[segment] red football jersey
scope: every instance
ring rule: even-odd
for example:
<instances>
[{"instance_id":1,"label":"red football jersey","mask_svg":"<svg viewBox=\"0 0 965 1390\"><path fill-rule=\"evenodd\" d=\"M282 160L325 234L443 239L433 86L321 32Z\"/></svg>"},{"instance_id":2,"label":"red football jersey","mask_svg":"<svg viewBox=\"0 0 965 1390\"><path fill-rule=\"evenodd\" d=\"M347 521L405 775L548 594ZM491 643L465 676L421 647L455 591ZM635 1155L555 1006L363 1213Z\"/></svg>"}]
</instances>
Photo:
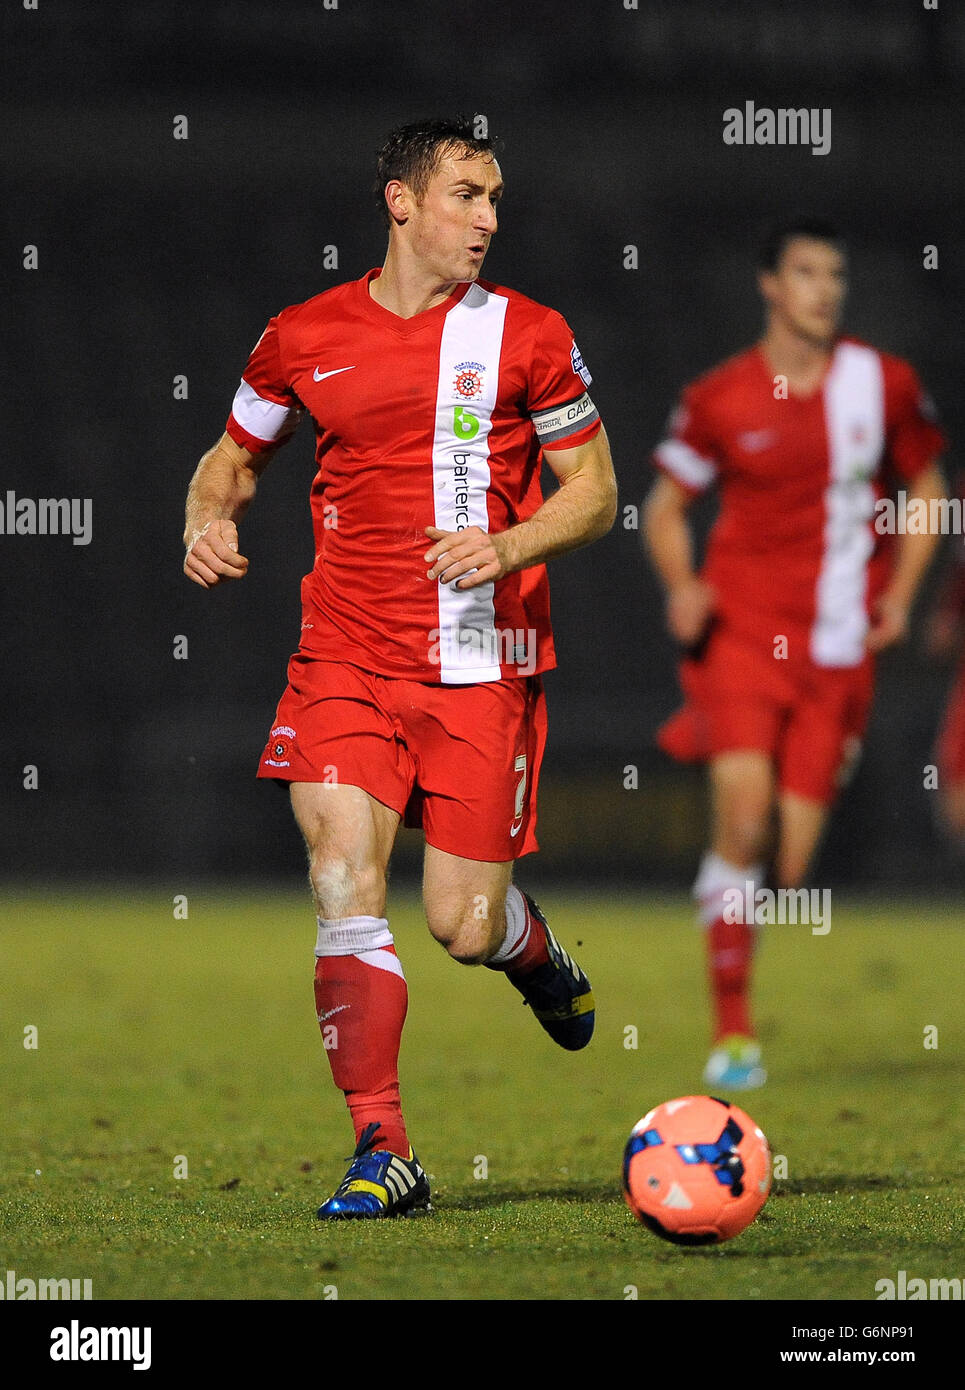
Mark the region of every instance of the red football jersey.
<instances>
[{"instance_id":1,"label":"red football jersey","mask_svg":"<svg viewBox=\"0 0 965 1390\"><path fill-rule=\"evenodd\" d=\"M455 532L473 525L497 533L529 517L541 505L540 450L575 447L600 429L599 415L585 391L591 380L564 318L516 292L481 281L459 285L446 301L407 320L383 308L368 292L375 270L286 310L270 321L250 356L226 429L236 443L256 453L285 443L305 410L315 422L318 471L311 490L316 556L313 571L302 580L302 651L352 663L380 675L461 685L542 671L555 665L545 566L536 566L467 591L426 579L427 524Z\"/></svg>"},{"instance_id":2,"label":"red football jersey","mask_svg":"<svg viewBox=\"0 0 965 1390\"><path fill-rule=\"evenodd\" d=\"M875 502L895 484L907 483L934 461L946 442L911 365L849 338L838 340L821 386L809 397L776 394L775 376L761 349L755 346L708 372L688 387L671 419L668 438L655 449L654 462L694 495L716 483L720 493L720 513L710 535L702 575L718 592L718 611L728 624L767 642L788 629L806 633L811 659L820 666L850 667L864 659L869 606L886 582L889 562L884 538L874 530Z\"/></svg>"}]
</instances>

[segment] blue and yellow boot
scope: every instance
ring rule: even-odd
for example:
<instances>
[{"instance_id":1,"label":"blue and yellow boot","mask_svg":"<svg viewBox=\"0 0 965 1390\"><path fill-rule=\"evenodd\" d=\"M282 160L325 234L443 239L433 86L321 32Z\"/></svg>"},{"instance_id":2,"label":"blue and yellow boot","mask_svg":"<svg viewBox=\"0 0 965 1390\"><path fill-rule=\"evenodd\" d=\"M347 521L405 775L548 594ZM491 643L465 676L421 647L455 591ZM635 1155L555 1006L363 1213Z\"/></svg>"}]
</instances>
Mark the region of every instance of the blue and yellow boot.
<instances>
[{"instance_id":1,"label":"blue and yellow boot","mask_svg":"<svg viewBox=\"0 0 965 1390\"><path fill-rule=\"evenodd\" d=\"M531 897L523 893L530 913L545 935L549 961L519 976L507 970L507 977L523 997L544 1029L555 1042L566 1050L580 1050L589 1043L594 1029L595 1015L594 997L587 976L556 940L541 910Z\"/></svg>"},{"instance_id":2,"label":"blue and yellow boot","mask_svg":"<svg viewBox=\"0 0 965 1390\"><path fill-rule=\"evenodd\" d=\"M408 1160L385 1149L373 1150L373 1145L379 1126L374 1123L367 1126L361 1136L345 1177L333 1195L318 1210L317 1215L320 1220L375 1219L410 1215L417 1211L431 1211L429 1183L423 1170L410 1147Z\"/></svg>"},{"instance_id":3,"label":"blue and yellow boot","mask_svg":"<svg viewBox=\"0 0 965 1390\"><path fill-rule=\"evenodd\" d=\"M733 1034L719 1040L714 1046L704 1070L704 1084L726 1090L742 1091L760 1088L766 1081L766 1072L761 1063L761 1049L755 1039L741 1034Z\"/></svg>"}]
</instances>

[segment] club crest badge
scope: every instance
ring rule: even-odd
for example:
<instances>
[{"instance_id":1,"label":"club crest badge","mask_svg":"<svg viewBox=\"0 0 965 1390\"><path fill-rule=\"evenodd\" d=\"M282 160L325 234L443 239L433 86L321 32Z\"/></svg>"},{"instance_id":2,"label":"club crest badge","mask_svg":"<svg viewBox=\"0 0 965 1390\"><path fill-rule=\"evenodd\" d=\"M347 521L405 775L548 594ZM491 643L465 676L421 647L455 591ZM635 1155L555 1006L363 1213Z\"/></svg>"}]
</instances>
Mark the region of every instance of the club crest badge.
<instances>
[{"instance_id":1,"label":"club crest badge","mask_svg":"<svg viewBox=\"0 0 965 1390\"><path fill-rule=\"evenodd\" d=\"M265 761L268 766L284 767L291 766L289 757L296 734L295 730L288 726L277 726L271 730Z\"/></svg>"},{"instance_id":2,"label":"club crest badge","mask_svg":"<svg viewBox=\"0 0 965 1390\"><path fill-rule=\"evenodd\" d=\"M466 400L475 399L482 395L484 365L477 362L464 362L456 365L456 374L453 384L453 390L460 398Z\"/></svg>"}]
</instances>

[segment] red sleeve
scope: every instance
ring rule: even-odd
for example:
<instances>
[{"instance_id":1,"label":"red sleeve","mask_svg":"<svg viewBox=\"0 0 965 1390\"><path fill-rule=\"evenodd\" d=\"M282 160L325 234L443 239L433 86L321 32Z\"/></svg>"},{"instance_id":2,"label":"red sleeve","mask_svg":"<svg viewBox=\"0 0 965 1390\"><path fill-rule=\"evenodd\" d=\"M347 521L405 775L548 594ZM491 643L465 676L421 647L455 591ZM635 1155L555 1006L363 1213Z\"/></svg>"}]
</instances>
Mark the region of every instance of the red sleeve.
<instances>
[{"instance_id":1,"label":"red sleeve","mask_svg":"<svg viewBox=\"0 0 965 1390\"><path fill-rule=\"evenodd\" d=\"M572 331L563 316L550 309L541 324L535 338L530 371L527 407L542 448L550 450L576 447L592 438L601 428L600 417L586 390L592 381L575 341Z\"/></svg>"},{"instance_id":2,"label":"red sleeve","mask_svg":"<svg viewBox=\"0 0 965 1390\"><path fill-rule=\"evenodd\" d=\"M689 493L696 496L716 481L719 471L719 465L715 456L715 447L703 403L703 396L697 383L684 389L667 423L665 437L653 452L653 463L669 475Z\"/></svg>"},{"instance_id":3,"label":"red sleeve","mask_svg":"<svg viewBox=\"0 0 965 1390\"><path fill-rule=\"evenodd\" d=\"M302 408L287 382L279 339L279 316L270 320L250 355L226 425L226 431L236 443L254 453L275 449L286 443L293 433L302 414Z\"/></svg>"},{"instance_id":4,"label":"red sleeve","mask_svg":"<svg viewBox=\"0 0 965 1390\"><path fill-rule=\"evenodd\" d=\"M910 481L937 459L947 446L947 440L938 423L935 407L911 365L897 358L883 358L886 400L886 450L889 463L899 479Z\"/></svg>"}]
</instances>

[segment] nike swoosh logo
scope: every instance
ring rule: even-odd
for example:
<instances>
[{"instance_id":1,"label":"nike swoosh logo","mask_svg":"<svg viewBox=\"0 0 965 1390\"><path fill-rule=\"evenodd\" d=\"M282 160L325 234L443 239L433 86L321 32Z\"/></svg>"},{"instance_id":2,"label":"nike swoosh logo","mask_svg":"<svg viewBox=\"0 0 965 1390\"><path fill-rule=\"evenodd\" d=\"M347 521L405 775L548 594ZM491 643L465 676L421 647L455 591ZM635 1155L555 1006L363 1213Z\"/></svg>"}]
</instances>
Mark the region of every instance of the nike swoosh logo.
<instances>
[{"instance_id":1,"label":"nike swoosh logo","mask_svg":"<svg viewBox=\"0 0 965 1390\"><path fill-rule=\"evenodd\" d=\"M317 1014L317 1020L320 1024L333 1015L350 1007L351 1007L348 1003L331 1009L323 1013Z\"/></svg>"},{"instance_id":2,"label":"nike swoosh logo","mask_svg":"<svg viewBox=\"0 0 965 1390\"><path fill-rule=\"evenodd\" d=\"M520 824L515 826L516 827L511 826L509 831L510 835L514 838L518 834L522 827L522 821Z\"/></svg>"},{"instance_id":3,"label":"nike swoosh logo","mask_svg":"<svg viewBox=\"0 0 965 1390\"><path fill-rule=\"evenodd\" d=\"M315 382L319 382L326 378L348 370L353 370L357 364L353 364L353 366L342 368L320 373L317 368L314 369L313 378Z\"/></svg>"},{"instance_id":4,"label":"nike swoosh logo","mask_svg":"<svg viewBox=\"0 0 965 1390\"><path fill-rule=\"evenodd\" d=\"M774 430L763 429L755 431L748 431L739 436L739 444L748 451L757 452L769 447L776 443L778 438L777 434Z\"/></svg>"}]
</instances>

